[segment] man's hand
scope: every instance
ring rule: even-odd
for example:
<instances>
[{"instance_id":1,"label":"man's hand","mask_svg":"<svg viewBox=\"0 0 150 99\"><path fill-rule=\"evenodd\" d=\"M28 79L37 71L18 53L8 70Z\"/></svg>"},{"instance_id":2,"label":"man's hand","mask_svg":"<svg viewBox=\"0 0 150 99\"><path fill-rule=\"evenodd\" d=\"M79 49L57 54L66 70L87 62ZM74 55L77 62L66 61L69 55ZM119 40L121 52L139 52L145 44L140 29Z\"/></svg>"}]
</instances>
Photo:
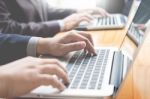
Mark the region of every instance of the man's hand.
<instances>
[{"instance_id":1,"label":"man's hand","mask_svg":"<svg viewBox=\"0 0 150 99\"><path fill-rule=\"evenodd\" d=\"M77 13L73 14L69 16L62 20L64 24L64 25L63 29L64 27L63 31L68 31L73 29L79 25L82 21L90 22L92 20L92 16L90 14L86 13Z\"/></svg>"},{"instance_id":2,"label":"man's hand","mask_svg":"<svg viewBox=\"0 0 150 99\"><path fill-rule=\"evenodd\" d=\"M54 87L59 89L60 90L64 90L65 86L59 79L62 79L67 85L69 82L68 77L66 71L62 65L58 60L52 59L44 59L28 57L11 63L0 67L0 97L14 97L22 95L28 93L39 86L44 85L51 85ZM54 78L53 74L54 75L55 75L59 78Z\"/></svg>"},{"instance_id":3,"label":"man's hand","mask_svg":"<svg viewBox=\"0 0 150 99\"><path fill-rule=\"evenodd\" d=\"M91 9L83 9L76 11L79 13L88 13L92 15L97 15L104 16L108 16L109 14L107 11L102 8L96 8L98 7Z\"/></svg>"},{"instance_id":4,"label":"man's hand","mask_svg":"<svg viewBox=\"0 0 150 99\"><path fill-rule=\"evenodd\" d=\"M134 26L141 30L145 31L146 29L146 28L145 24L134 24Z\"/></svg>"},{"instance_id":5,"label":"man's hand","mask_svg":"<svg viewBox=\"0 0 150 99\"><path fill-rule=\"evenodd\" d=\"M39 41L39 43L37 47L37 53L40 54L49 54L55 56L62 56L68 54L69 52L76 51L83 49L84 49L84 50L89 52L89 54L91 54L95 55L96 53L93 47L93 41L91 35L84 32L74 31L72 31L67 33L62 37L46 38L41 38Z\"/></svg>"}]
</instances>

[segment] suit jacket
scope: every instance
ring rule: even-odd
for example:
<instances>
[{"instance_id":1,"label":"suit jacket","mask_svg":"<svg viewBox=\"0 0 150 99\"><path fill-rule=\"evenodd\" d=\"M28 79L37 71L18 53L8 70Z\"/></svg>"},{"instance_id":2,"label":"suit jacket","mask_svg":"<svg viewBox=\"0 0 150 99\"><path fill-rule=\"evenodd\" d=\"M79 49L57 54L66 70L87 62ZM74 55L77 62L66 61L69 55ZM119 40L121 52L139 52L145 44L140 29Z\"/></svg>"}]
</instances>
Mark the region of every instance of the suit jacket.
<instances>
[{"instance_id":1,"label":"suit jacket","mask_svg":"<svg viewBox=\"0 0 150 99\"><path fill-rule=\"evenodd\" d=\"M49 6L45 1L46 0L0 0L0 32L5 33L16 33L26 35L39 36L43 37L52 36L56 34L54 33L60 32L60 28L58 22L54 20L65 18L63 17L65 17L75 12L75 10L64 9L55 9Z\"/></svg>"},{"instance_id":2,"label":"suit jacket","mask_svg":"<svg viewBox=\"0 0 150 99\"><path fill-rule=\"evenodd\" d=\"M20 58L22 58L26 56L27 56L26 52L29 39L32 37L28 36L25 36L13 34L4 34L0 33L0 65L16 60Z\"/></svg>"}]
</instances>

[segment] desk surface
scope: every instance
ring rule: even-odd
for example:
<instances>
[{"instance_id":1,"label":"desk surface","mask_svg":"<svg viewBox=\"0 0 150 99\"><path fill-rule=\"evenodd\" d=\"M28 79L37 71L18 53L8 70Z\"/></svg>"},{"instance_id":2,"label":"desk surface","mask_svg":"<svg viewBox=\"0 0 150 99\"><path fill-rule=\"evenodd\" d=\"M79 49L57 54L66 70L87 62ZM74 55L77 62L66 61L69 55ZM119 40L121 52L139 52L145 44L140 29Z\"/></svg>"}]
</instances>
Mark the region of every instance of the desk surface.
<instances>
[{"instance_id":1,"label":"desk surface","mask_svg":"<svg viewBox=\"0 0 150 99\"><path fill-rule=\"evenodd\" d=\"M116 99L146 99L150 99L150 95L148 95L150 91L150 79L148 79L150 76L150 72L148 69L147 71L148 66L143 66L144 65L143 61L139 61L134 63L135 65L134 67L130 69L125 80L122 84L116 96ZM134 43L126 36L126 30L122 29L122 30L107 30L97 31L88 31L92 36L94 40L95 46L110 47L115 47L120 48L129 52L129 54L133 55L136 49L136 47ZM142 49L147 51L145 52L148 52L143 55L147 55L146 60L148 64L149 65L150 65L150 61L149 60L148 55L150 55L150 51L148 51L145 49ZM143 60L141 59L145 56L138 58L138 60ZM143 68L144 70L141 70L141 65ZM145 71L146 70L147 74L145 74ZM137 78L140 77L140 79ZM150 45L149 48L150 50ZM139 73L140 71L140 75ZM138 91L137 89L138 87ZM60 34L61 36L61 33ZM150 37L149 38L150 40ZM144 88L146 89L143 89ZM144 95L144 98L143 97Z\"/></svg>"},{"instance_id":2,"label":"desk surface","mask_svg":"<svg viewBox=\"0 0 150 99\"><path fill-rule=\"evenodd\" d=\"M124 83L122 85L122 87L121 87L117 96L117 99L150 99L150 62L149 58L150 52L150 35L148 32L146 35L143 43L141 47L140 45L140 50L139 50L134 62L133 63L131 68Z\"/></svg>"},{"instance_id":3,"label":"desk surface","mask_svg":"<svg viewBox=\"0 0 150 99\"><path fill-rule=\"evenodd\" d=\"M89 31L89 32L92 36L94 40L95 46L100 46L115 47L120 47L120 45L121 45L123 40L125 36L126 35L125 30L106 30L108 31L105 30L103 31Z\"/></svg>"},{"instance_id":4,"label":"desk surface","mask_svg":"<svg viewBox=\"0 0 150 99\"><path fill-rule=\"evenodd\" d=\"M146 37L146 38L143 43L141 48L140 49L138 54L135 59L135 60L132 64L132 66L127 74L126 78L125 79L121 85L119 89L117 94L116 95L116 99L150 99L150 68L149 70L150 62L149 58L150 52L150 36L148 33ZM108 30L106 31L89 31L89 32L92 36L94 40L95 46L115 47L117 47L127 51L129 54L134 55L135 52L137 48L133 42L126 36L126 31L124 30Z\"/></svg>"}]
</instances>

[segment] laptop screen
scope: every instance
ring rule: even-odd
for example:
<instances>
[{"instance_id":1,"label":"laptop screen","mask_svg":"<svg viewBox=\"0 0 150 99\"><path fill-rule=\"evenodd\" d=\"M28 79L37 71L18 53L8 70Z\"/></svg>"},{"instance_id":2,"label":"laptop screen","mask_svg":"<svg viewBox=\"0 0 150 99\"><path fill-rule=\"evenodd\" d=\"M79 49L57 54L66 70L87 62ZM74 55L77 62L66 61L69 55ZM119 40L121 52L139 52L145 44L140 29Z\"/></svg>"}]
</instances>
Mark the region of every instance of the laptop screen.
<instances>
[{"instance_id":1,"label":"laptop screen","mask_svg":"<svg viewBox=\"0 0 150 99\"><path fill-rule=\"evenodd\" d=\"M135 0L97 0L97 4L96 2L97 7L103 8L110 13L120 13L124 15L128 16L133 2Z\"/></svg>"},{"instance_id":2,"label":"laptop screen","mask_svg":"<svg viewBox=\"0 0 150 99\"><path fill-rule=\"evenodd\" d=\"M142 0L141 5L140 3L139 10L137 12L135 17L133 21L135 22L133 23L144 24L150 19L150 10L149 6L150 4L150 0Z\"/></svg>"}]
</instances>

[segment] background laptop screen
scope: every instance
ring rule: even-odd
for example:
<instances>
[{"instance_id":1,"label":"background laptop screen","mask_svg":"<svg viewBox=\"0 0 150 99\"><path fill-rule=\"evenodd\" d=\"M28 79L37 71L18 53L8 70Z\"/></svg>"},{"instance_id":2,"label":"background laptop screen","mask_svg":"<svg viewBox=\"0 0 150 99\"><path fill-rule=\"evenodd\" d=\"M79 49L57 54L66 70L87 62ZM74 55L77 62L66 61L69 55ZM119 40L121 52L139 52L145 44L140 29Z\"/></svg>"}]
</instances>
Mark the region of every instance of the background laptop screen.
<instances>
[{"instance_id":1,"label":"background laptop screen","mask_svg":"<svg viewBox=\"0 0 150 99\"><path fill-rule=\"evenodd\" d=\"M97 0L97 5L96 3L97 7L100 7L106 9L106 11L108 11L110 13L120 13L124 15L128 16L133 2L133 0Z\"/></svg>"},{"instance_id":2,"label":"background laptop screen","mask_svg":"<svg viewBox=\"0 0 150 99\"><path fill-rule=\"evenodd\" d=\"M137 12L135 17L133 21L136 23L141 24L145 24L150 18L150 7L149 9L150 4L150 0L142 0L141 5L140 3L139 10Z\"/></svg>"}]
</instances>

